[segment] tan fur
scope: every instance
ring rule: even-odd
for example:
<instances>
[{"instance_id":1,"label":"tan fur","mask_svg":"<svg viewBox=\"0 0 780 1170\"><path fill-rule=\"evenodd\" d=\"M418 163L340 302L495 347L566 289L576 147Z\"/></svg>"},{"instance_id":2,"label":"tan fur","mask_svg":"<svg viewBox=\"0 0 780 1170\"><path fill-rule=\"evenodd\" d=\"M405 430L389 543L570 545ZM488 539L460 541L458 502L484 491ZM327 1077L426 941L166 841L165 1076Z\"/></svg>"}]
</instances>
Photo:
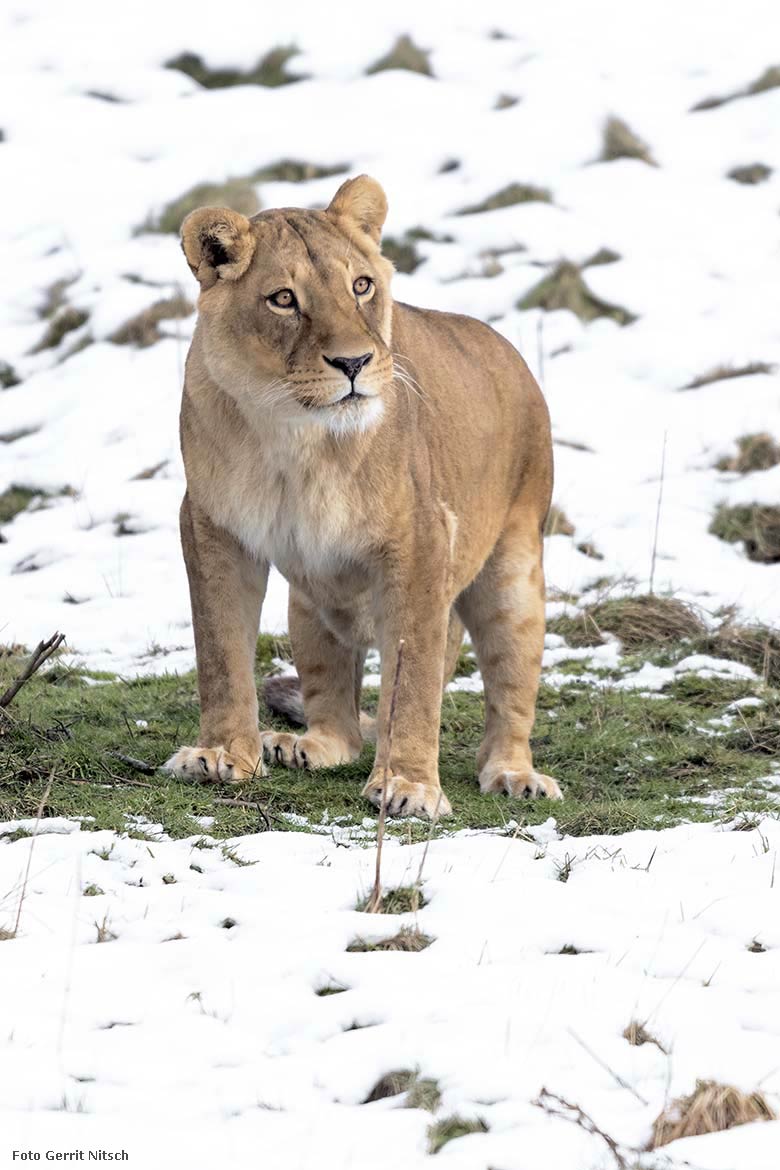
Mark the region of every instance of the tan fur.
<instances>
[{"instance_id":1,"label":"tan fur","mask_svg":"<svg viewBox=\"0 0 780 1170\"><path fill-rule=\"evenodd\" d=\"M438 783L438 743L442 687L458 653L464 622L472 638L485 684L486 734L477 759L482 790L560 796L556 782L534 771L528 741L534 717L544 631L542 532L553 485L548 412L534 379L512 345L477 320L395 304L390 293L391 266L378 250L387 204L379 184L363 176L344 183L325 212L286 209L263 212L249 220L225 209L200 209L185 219L181 235L188 263L201 282L199 318L187 364L180 424L188 487L182 507L182 542L190 583L201 701L200 746L181 748L168 764L181 775L238 780L262 770L262 751L289 766L324 767L353 760L361 750L360 687L366 649L377 643L382 663L376 761L364 793L378 804L386 765L390 812L444 814L451 808ZM290 583L289 626L308 728L303 735L259 733L253 673L254 646L269 564L274 563ZM387 760L387 722L399 639L406 641L390 760ZM351 387L347 373L324 360L372 355ZM268 301L282 290L293 290L295 307ZM375 282L366 296L352 286L363 275Z\"/></svg>"}]
</instances>

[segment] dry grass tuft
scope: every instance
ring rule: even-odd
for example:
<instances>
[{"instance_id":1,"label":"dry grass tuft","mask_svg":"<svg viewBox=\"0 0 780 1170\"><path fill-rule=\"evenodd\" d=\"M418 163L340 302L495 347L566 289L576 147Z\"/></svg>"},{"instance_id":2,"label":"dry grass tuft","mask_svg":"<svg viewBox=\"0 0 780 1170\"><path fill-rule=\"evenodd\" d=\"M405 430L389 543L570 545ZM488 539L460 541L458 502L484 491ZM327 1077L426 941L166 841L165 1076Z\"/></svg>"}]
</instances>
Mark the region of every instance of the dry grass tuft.
<instances>
[{"instance_id":1,"label":"dry grass tuft","mask_svg":"<svg viewBox=\"0 0 780 1170\"><path fill-rule=\"evenodd\" d=\"M399 69L414 72L428 76L433 76L429 59L430 55L429 51L423 50L416 45L407 34L399 36L389 52L383 57L378 60L365 71L370 75L383 71Z\"/></svg>"},{"instance_id":2,"label":"dry grass tuft","mask_svg":"<svg viewBox=\"0 0 780 1170\"><path fill-rule=\"evenodd\" d=\"M780 630L762 625L738 625L727 619L716 631L706 634L698 648L703 652L719 657L732 659L750 667L769 686L780 686Z\"/></svg>"},{"instance_id":3,"label":"dry grass tuft","mask_svg":"<svg viewBox=\"0 0 780 1170\"><path fill-rule=\"evenodd\" d=\"M419 1070L401 1069L391 1071L380 1078L362 1103L366 1104L404 1094L407 1094L403 1107L426 1110L433 1113L438 1107L441 1100L441 1092L437 1081L431 1078L421 1078Z\"/></svg>"},{"instance_id":4,"label":"dry grass tuft","mask_svg":"<svg viewBox=\"0 0 780 1170\"><path fill-rule=\"evenodd\" d=\"M517 303L517 308L524 310L539 308L548 311L567 309L586 323L602 316L609 318L623 326L631 323L637 318L625 309L602 300L589 289L582 276L579 267L570 261L561 261Z\"/></svg>"},{"instance_id":5,"label":"dry grass tuft","mask_svg":"<svg viewBox=\"0 0 780 1170\"><path fill-rule=\"evenodd\" d=\"M529 202L552 202L552 196L549 189L525 183L511 183L479 203L462 208L455 214L466 215L482 213Z\"/></svg>"},{"instance_id":6,"label":"dry grass tuft","mask_svg":"<svg viewBox=\"0 0 780 1170\"><path fill-rule=\"evenodd\" d=\"M185 52L166 62L164 67L182 72L207 89L232 87L238 85L253 84L271 87L277 87L304 79L302 75L293 74L287 70L287 63L300 51L293 45L274 47L260 59L253 68L246 70L232 68L210 69L198 54Z\"/></svg>"},{"instance_id":7,"label":"dry grass tuft","mask_svg":"<svg viewBox=\"0 0 780 1170\"><path fill-rule=\"evenodd\" d=\"M372 913L396 914L415 913L428 903L418 885L385 890L378 905L371 910ZM357 911L367 911L372 902L373 892L360 899L356 907Z\"/></svg>"},{"instance_id":8,"label":"dry grass tuft","mask_svg":"<svg viewBox=\"0 0 780 1170\"><path fill-rule=\"evenodd\" d=\"M157 216L152 215L137 229L137 233L152 232L178 234L183 220L191 212L201 207L208 206L227 207L248 217L252 216L260 210L261 205L252 183L244 178L230 178L222 183L203 183L195 186L176 199L167 204Z\"/></svg>"},{"instance_id":9,"label":"dry grass tuft","mask_svg":"<svg viewBox=\"0 0 780 1170\"><path fill-rule=\"evenodd\" d=\"M650 1044L658 1048L662 1053L667 1054L667 1050L655 1036L647 1030L645 1024L639 1021L632 1020L623 1032L623 1036L631 1046L642 1046L646 1044Z\"/></svg>"},{"instance_id":10,"label":"dry grass tuft","mask_svg":"<svg viewBox=\"0 0 780 1170\"><path fill-rule=\"evenodd\" d=\"M685 390L696 389L703 386L729 379L734 378L759 374L772 374L776 367L771 363L759 361L737 366L726 364L716 367L694 378L680 389Z\"/></svg>"},{"instance_id":11,"label":"dry grass tuft","mask_svg":"<svg viewBox=\"0 0 780 1170\"><path fill-rule=\"evenodd\" d=\"M550 508L545 522L544 533L545 536L561 535L572 536L575 531L575 527L566 515L562 508L554 504Z\"/></svg>"},{"instance_id":12,"label":"dry grass tuft","mask_svg":"<svg viewBox=\"0 0 780 1170\"><path fill-rule=\"evenodd\" d=\"M185 318L194 312L194 306L184 295L179 294L170 298L160 300L127 321L110 335L109 340L118 345L133 345L140 348L147 348L162 339L164 335L159 328L160 321Z\"/></svg>"},{"instance_id":13,"label":"dry grass tuft","mask_svg":"<svg viewBox=\"0 0 780 1170\"><path fill-rule=\"evenodd\" d=\"M623 120L613 116L607 119L604 126L602 152L599 161L611 161L622 158L630 158L642 161L651 166L657 166L648 146L639 138Z\"/></svg>"},{"instance_id":14,"label":"dry grass tuft","mask_svg":"<svg viewBox=\"0 0 780 1170\"><path fill-rule=\"evenodd\" d=\"M432 1155L437 1153L449 1142L471 1134L488 1132L488 1125L480 1118L468 1120L458 1116L452 1116L436 1122L428 1130L429 1151Z\"/></svg>"},{"instance_id":15,"label":"dry grass tuft","mask_svg":"<svg viewBox=\"0 0 780 1170\"><path fill-rule=\"evenodd\" d=\"M520 100L517 96L504 93L500 93L497 98L493 108L498 111L513 107L518 104Z\"/></svg>"},{"instance_id":16,"label":"dry grass tuft","mask_svg":"<svg viewBox=\"0 0 780 1170\"><path fill-rule=\"evenodd\" d=\"M392 951L419 952L430 946L434 939L415 928L403 927L397 934L387 938L373 941L357 938L347 946L346 950L351 953L356 953L380 951Z\"/></svg>"},{"instance_id":17,"label":"dry grass tuft","mask_svg":"<svg viewBox=\"0 0 780 1170\"><path fill-rule=\"evenodd\" d=\"M780 463L780 445L766 432L741 436L737 440L737 456L723 456L714 464L719 471L730 471L746 474L753 471L766 470Z\"/></svg>"},{"instance_id":18,"label":"dry grass tuft","mask_svg":"<svg viewBox=\"0 0 780 1170\"><path fill-rule=\"evenodd\" d=\"M315 993L318 997L327 997L343 993L348 990L348 988L340 985L329 984L321 987L316 990Z\"/></svg>"},{"instance_id":19,"label":"dry grass tuft","mask_svg":"<svg viewBox=\"0 0 780 1170\"><path fill-rule=\"evenodd\" d=\"M21 384L21 380L18 376L14 368L10 363L0 360L0 389L9 389Z\"/></svg>"},{"instance_id":20,"label":"dry grass tuft","mask_svg":"<svg viewBox=\"0 0 780 1170\"><path fill-rule=\"evenodd\" d=\"M398 272L409 274L413 273L424 262L424 257L417 251L413 240L407 235L403 237L394 237L390 236L383 238L381 246L382 254L391 261Z\"/></svg>"},{"instance_id":21,"label":"dry grass tuft","mask_svg":"<svg viewBox=\"0 0 780 1170\"><path fill-rule=\"evenodd\" d=\"M730 506L725 504L719 504L708 531L723 540L732 543L742 542L747 557L754 562L769 564L780 562L780 507L755 503L754 504Z\"/></svg>"},{"instance_id":22,"label":"dry grass tuft","mask_svg":"<svg viewBox=\"0 0 780 1170\"><path fill-rule=\"evenodd\" d=\"M581 268L604 265L614 263L622 259L621 255L608 247L604 247L599 249L591 256L582 263Z\"/></svg>"},{"instance_id":23,"label":"dry grass tuft","mask_svg":"<svg viewBox=\"0 0 780 1170\"><path fill-rule=\"evenodd\" d=\"M671 1102L653 1123L653 1134L649 1149L656 1149L680 1138L724 1131L736 1126L760 1120L775 1120L775 1115L763 1095L757 1091L747 1095L733 1086L700 1080L690 1095L680 1097Z\"/></svg>"},{"instance_id":24,"label":"dry grass tuft","mask_svg":"<svg viewBox=\"0 0 780 1170\"><path fill-rule=\"evenodd\" d=\"M754 185L759 184L769 179L772 173L772 168L762 162L734 167L727 173L727 177L735 181L745 185Z\"/></svg>"}]
</instances>

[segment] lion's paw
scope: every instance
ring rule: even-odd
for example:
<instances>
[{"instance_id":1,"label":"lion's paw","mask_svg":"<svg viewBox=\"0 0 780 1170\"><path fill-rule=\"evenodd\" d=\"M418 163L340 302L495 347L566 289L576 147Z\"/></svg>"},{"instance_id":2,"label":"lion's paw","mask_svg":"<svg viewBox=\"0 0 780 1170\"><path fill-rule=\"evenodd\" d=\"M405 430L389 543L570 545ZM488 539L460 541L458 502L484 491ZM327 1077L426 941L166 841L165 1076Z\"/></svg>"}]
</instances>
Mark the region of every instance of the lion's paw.
<instances>
[{"instance_id":1,"label":"lion's paw","mask_svg":"<svg viewBox=\"0 0 780 1170\"><path fill-rule=\"evenodd\" d=\"M452 814L452 809L449 801L438 784L426 784L409 781L398 775L386 778L386 810L389 815L398 816L426 815L433 819ZM381 808L385 783L383 775L377 774L370 777L362 793L375 805Z\"/></svg>"},{"instance_id":2,"label":"lion's paw","mask_svg":"<svg viewBox=\"0 0 780 1170\"><path fill-rule=\"evenodd\" d=\"M352 762L360 753L360 746L350 746L346 740L339 736L310 733L299 735L288 733L267 732L262 735L263 752L267 761L291 768L315 769L332 767Z\"/></svg>"},{"instance_id":3,"label":"lion's paw","mask_svg":"<svg viewBox=\"0 0 780 1170\"><path fill-rule=\"evenodd\" d=\"M239 760L224 747L208 748L183 746L163 765L163 769L170 772L183 779L203 783L220 781L229 783L267 774L259 757L253 769L249 767L248 762Z\"/></svg>"},{"instance_id":4,"label":"lion's paw","mask_svg":"<svg viewBox=\"0 0 780 1170\"><path fill-rule=\"evenodd\" d=\"M541 796L556 800L563 800L563 794L557 782L552 778L532 770L514 771L509 769L486 766L482 771L479 778L480 788L483 793L504 793L513 797L536 797Z\"/></svg>"}]
</instances>

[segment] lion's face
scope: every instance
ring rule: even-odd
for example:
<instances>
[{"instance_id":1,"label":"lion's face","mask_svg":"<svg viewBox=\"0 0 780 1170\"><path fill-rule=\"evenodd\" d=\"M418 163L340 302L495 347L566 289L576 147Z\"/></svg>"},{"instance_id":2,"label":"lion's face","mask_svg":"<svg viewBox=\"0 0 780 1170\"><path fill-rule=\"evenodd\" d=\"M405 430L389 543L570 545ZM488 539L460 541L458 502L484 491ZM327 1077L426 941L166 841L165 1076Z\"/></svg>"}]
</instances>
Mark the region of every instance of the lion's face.
<instances>
[{"instance_id":1,"label":"lion's face","mask_svg":"<svg viewBox=\"0 0 780 1170\"><path fill-rule=\"evenodd\" d=\"M299 424L318 424L337 434L366 429L379 419L394 376L390 339L392 265L380 255L379 239L386 212L385 195L375 181L362 177L345 183L325 212L288 209L263 212L251 220L226 209L203 208L189 215L182 227L182 241L187 260L202 286L199 308L203 351L210 374L248 413L267 412L277 418Z\"/></svg>"}]
</instances>

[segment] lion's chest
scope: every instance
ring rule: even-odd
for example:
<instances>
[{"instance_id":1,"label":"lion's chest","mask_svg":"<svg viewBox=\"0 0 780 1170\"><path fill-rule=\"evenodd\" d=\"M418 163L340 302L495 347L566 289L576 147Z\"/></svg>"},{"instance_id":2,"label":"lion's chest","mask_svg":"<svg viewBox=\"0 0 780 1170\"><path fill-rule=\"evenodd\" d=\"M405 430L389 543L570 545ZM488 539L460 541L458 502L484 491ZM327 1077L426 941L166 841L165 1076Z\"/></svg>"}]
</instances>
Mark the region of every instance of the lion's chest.
<instances>
[{"instance_id":1,"label":"lion's chest","mask_svg":"<svg viewBox=\"0 0 780 1170\"><path fill-rule=\"evenodd\" d=\"M361 514L360 502L331 468L266 458L252 467L228 477L218 507L222 522L254 556L274 564L291 581L303 575L312 578L334 576L361 555L366 543L364 518Z\"/></svg>"}]
</instances>

